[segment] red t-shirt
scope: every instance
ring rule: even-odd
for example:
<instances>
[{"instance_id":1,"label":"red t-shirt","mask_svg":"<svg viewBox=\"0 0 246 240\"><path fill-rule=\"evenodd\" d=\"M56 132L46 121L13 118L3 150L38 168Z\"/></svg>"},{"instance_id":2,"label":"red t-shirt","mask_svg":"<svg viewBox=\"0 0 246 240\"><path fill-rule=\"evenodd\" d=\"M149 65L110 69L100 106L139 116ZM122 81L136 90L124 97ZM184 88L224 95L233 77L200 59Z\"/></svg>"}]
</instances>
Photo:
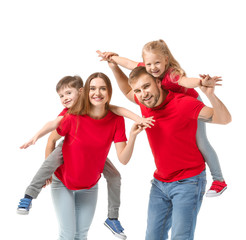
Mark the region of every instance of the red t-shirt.
<instances>
[{"instance_id":1,"label":"red t-shirt","mask_svg":"<svg viewBox=\"0 0 246 240\"><path fill-rule=\"evenodd\" d=\"M127 141L125 133L125 129L124 118L115 114L110 111L107 114L104 118L96 120L86 115L81 116L66 114L61 122L60 126L57 129L58 134L65 137L62 152L63 152L64 164L59 167L56 171L55 174L63 183L67 188L72 190L87 189L91 188L97 183L101 176L107 156L111 146L112 141L116 142L123 142Z\"/></svg>"},{"instance_id":2,"label":"red t-shirt","mask_svg":"<svg viewBox=\"0 0 246 240\"><path fill-rule=\"evenodd\" d=\"M156 121L154 127L145 129L146 131L157 169L154 174L154 177L159 180L165 182L171 182L191 177L200 174L205 168L205 163L203 157L198 148L196 142L197 121L199 113L204 106L203 103L192 97L169 91L166 98L162 104L154 108L148 108L139 102L135 95L135 102L140 105L141 111L143 116L148 117L153 116Z\"/></svg>"},{"instance_id":3,"label":"red t-shirt","mask_svg":"<svg viewBox=\"0 0 246 240\"><path fill-rule=\"evenodd\" d=\"M165 74L162 80L162 87L167 90L169 90L175 92L182 93L192 97L197 98L198 96L198 94L196 90L192 88L186 88L178 84L178 81L180 77L179 75L172 75L171 73L171 69L165 73ZM145 66L145 64L143 63L138 63L138 66Z\"/></svg>"}]
</instances>

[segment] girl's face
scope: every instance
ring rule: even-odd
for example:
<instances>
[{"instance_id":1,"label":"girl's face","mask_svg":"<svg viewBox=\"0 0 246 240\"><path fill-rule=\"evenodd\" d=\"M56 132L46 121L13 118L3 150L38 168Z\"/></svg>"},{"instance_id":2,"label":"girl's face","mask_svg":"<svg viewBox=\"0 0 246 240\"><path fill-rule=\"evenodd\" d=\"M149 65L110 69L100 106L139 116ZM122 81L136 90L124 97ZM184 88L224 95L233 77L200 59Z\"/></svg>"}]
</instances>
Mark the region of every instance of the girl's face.
<instances>
[{"instance_id":1,"label":"girl's face","mask_svg":"<svg viewBox=\"0 0 246 240\"><path fill-rule=\"evenodd\" d=\"M96 78L92 79L90 83L89 98L90 103L94 106L105 106L105 105L108 101L109 100L108 91L106 84L103 79L98 77L99 78Z\"/></svg>"},{"instance_id":2,"label":"girl's face","mask_svg":"<svg viewBox=\"0 0 246 240\"><path fill-rule=\"evenodd\" d=\"M158 78L159 78L163 77L166 67L166 66L168 63L168 58L162 55L148 51L144 53L144 62L146 69L147 72L150 73L153 77Z\"/></svg>"},{"instance_id":3,"label":"girl's face","mask_svg":"<svg viewBox=\"0 0 246 240\"><path fill-rule=\"evenodd\" d=\"M77 88L65 87L61 89L58 91L58 95L59 94L62 105L66 108L71 108L77 100L81 91L76 89ZM82 88L81 89L82 91Z\"/></svg>"}]
</instances>

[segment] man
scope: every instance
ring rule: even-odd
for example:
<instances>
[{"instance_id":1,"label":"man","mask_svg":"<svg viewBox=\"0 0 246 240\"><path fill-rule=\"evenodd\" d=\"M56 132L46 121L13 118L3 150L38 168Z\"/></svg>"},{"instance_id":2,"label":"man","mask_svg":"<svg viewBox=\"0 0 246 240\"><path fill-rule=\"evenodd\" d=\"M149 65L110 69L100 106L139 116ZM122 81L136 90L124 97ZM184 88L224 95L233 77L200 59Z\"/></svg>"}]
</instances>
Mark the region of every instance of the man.
<instances>
[{"instance_id":1,"label":"man","mask_svg":"<svg viewBox=\"0 0 246 240\"><path fill-rule=\"evenodd\" d=\"M168 230L172 227L172 239L190 240L194 238L194 234L197 216L200 208L205 190L206 183L205 168L205 162L196 144L197 119L212 123L227 124L232 120L230 114L224 104L214 95L214 87L200 87L212 104L213 108L208 107L196 99L182 94L170 92L162 89L160 80L154 78L153 76L146 72L145 67L137 67L131 73L129 79L129 83L127 78L116 64L108 63L117 80L119 87L127 98L140 106L142 115L146 117L153 116L156 121L155 126L150 129L146 129L147 135L157 168L154 174L150 195L148 211L148 221L146 235L146 240L168 239ZM208 75L205 79L209 79Z\"/></svg>"}]
</instances>

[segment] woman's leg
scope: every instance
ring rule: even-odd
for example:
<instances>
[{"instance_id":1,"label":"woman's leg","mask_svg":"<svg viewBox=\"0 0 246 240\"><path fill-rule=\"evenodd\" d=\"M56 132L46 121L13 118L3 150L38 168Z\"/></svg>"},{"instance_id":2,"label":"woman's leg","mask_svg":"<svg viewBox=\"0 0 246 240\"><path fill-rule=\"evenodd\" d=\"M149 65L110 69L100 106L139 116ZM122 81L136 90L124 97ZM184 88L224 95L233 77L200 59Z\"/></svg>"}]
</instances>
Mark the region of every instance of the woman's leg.
<instances>
[{"instance_id":1,"label":"woman's leg","mask_svg":"<svg viewBox=\"0 0 246 240\"><path fill-rule=\"evenodd\" d=\"M76 232L74 240L86 240L87 238L88 231L92 222L94 215L96 207L98 192L98 185L96 185L90 189L87 189L74 191L75 205L76 225Z\"/></svg>"},{"instance_id":2,"label":"woman's leg","mask_svg":"<svg viewBox=\"0 0 246 240\"><path fill-rule=\"evenodd\" d=\"M74 240L75 235L76 231L76 226L75 207L75 203L73 191L70 190L66 188L60 180L53 174L53 180L51 186L52 199L59 224L60 231L59 236L59 240Z\"/></svg>"}]
</instances>

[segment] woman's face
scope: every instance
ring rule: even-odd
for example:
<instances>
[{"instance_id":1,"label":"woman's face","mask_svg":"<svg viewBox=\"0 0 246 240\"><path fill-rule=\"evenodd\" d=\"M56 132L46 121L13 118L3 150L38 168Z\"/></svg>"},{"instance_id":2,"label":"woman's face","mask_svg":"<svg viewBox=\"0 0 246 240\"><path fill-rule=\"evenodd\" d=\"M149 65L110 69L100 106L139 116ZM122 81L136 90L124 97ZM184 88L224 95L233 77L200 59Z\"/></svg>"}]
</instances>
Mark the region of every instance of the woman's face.
<instances>
[{"instance_id":1,"label":"woman's face","mask_svg":"<svg viewBox=\"0 0 246 240\"><path fill-rule=\"evenodd\" d=\"M89 98L90 103L94 106L105 106L105 105L108 101L109 97L108 94L108 90L106 84L103 79L98 77L99 78L96 78L92 79L90 83Z\"/></svg>"}]
</instances>

